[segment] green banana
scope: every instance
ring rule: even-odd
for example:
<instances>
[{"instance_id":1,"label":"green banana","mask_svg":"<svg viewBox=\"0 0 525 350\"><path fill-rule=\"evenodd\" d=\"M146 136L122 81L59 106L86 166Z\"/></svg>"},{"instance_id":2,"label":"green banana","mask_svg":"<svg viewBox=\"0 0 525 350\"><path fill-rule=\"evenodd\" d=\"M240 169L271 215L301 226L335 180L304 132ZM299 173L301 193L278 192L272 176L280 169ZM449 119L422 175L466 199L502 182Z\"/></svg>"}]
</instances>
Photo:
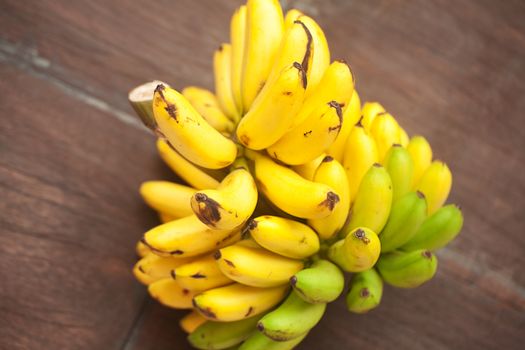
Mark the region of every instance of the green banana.
<instances>
[{"instance_id":1,"label":"green banana","mask_svg":"<svg viewBox=\"0 0 525 350\"><path fill-rule=\"evenodd\" d=\"M376 266L384 281L393 286L401 288L415 288L430 280L435 275L437 268L437 259L435 255L428 250L423 249L410 252L403 252L397 251L385 254L381 256Z\"/></svg>"},{"instance_id":2,"label":"green banana","mask_svg":"<svg viewBox=\"0 0 525 350\"><path fill-rule=\"evenodd\" d=\"M237 350L291 350L296 346L306 337L308 333L304 333L304 334L296 338L286 341L276 341L269 338L260 332L256 332L251 335Z\"/></svg>"},{"instance_id":3,"label":"green banana","mask_svg":"<svg viewBox=\"0 0 525 350\"><path fill-rule=\"evenodd\" d=\"M304 300L310 303L326 303L334 301L342 293L344 286L344 278L343 274L339 268L328 260L321 259L316 261L308 268L302 270L291 277L290 282L295 292Z\"/></svg>"},{"instance_id":4,"label":"green banana","mask_svg":"<svg viewBox=\"0 0 525 350\"><path fill-rule=\"evenodd\" d=\"M237 345L249 337L253 333L257 330L255 327L260 317L258 316L232 322L222 322L208 321L201 325L188 336L188 340L192 346L198 349L225 349L229 347Z\"/></svg>"},{"instance_id":5,"label":"green banana","mask_svg":"<svg viewBox=\"0 0 525 350\"><path fill-rule=\"evenodd\" d=\"M382 253L392 251L406 243L415 235L421 224L425 221L427 209L426 201L422 192L410 192L393 204L391 212L388 221L380 235Z\"/></svg>"},{"instance_id":6,"label":"green banana","mask_svg":"<svg viewBox=\"0 0 525 350\"><path fill-rule=\"evenodd\" d=\"M383 291L383 282L380 276L376 270L372 268L372 269L355 274L352 278L349 291L346 297L346 303L349 311L360 314L365 313L377 307L380 303Z\"/></svg>"},{"instance_id":7,"label":"green banana","mask_svg":"<svg viewBox=\"0 0 525 350\"><path fill-rule=\"evenodd\" d=\"M455 205L451 204L441 208L423 222L411 240L400 248L407 251L418 249L424 249L435 250L443 247L455 238L461 230L463 225L463 216L460 208Z\"/></svg>"},{"instance_id":8,"label":"green banana","mask_svg":"<svg viewBox=\"0 0 525 350\"><path fill-rule=\"evenodd\" d=\"M275 341L287 341L299 337L314 327L321 319L326 309L326 304L322 303L316 304L311 304L305 301L296 293L292 291L285 301L276 309L263 317L257 324L257 328L265 335Z\"/></svg>"},{"instance_id":9,"label":"green banana","mask_svg":"<svg viewBox=\"0 0 525 350\"><path fill-rule=\"evenodd\" d=\"M394 144L387 153L384 163L387 170L391 178L393 187L393 194L392 198L393 204L398 199L402 197L410 191L412 185L412 181L414 170L414 164L409 152L405 148L398 144Z\"/></svg>"},{"instance_id":10,"label":"green banana","mask_svg":"<svg viewBox=\"0 0 525 350\"><path fill-rule=\"evenodd\" d=\"M335 263L344 270L350 272L358 272L370 269L377 262L381 249L380 241L376 233L369 229L364 227L358 227L343 239L336 242L328 249L328 256L331 261Z\"/></svg>"}]
</instances>

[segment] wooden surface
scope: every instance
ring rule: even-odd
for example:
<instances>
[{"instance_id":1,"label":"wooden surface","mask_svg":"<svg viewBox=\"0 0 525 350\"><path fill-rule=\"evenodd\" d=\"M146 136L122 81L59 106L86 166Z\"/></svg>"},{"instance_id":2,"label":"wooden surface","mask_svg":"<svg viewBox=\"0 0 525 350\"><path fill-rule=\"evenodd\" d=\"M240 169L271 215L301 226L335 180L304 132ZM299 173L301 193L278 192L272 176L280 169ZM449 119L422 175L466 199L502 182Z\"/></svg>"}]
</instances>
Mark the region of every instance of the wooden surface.
<instances>
[{"instance_id":1,"label":"wooden surface","mask_svg":"<svg viewBox=\"0 0 525 350\"><path fill-rule=\"evenodd\" d=\"M29 1L1 0L0 5L0 215L1 232L0 259L0 349L188 349L177 323L183 313L163 308L147 297L144 287L135 282L129 270L135 259L134 244L144 231L156 223L155 215L144 206L136 192L140 182L150 179L174 179L155 153L153 137L136 121L126 99L128 89L146 80L163 79L179 89L190 83L212 88L211 55L220 42L228 40L229 16L240 1L155 1L151 2L111 1ZM437 278L415 291L386 288L381 308L362 316L348 314L341 301L331 305L326 316L299 349L519 349L525 342L525 118L525 3L519 0L365 1L326 0L284 1L313 15L325 29L334 58L344 58L353 66L362 100L380 100L412 134L423 134L431 141L436 157L447 161L453 171L454 185L450 200L462 206L466 219L462 235L440 254Z\"/></svg>"}]
</instances>

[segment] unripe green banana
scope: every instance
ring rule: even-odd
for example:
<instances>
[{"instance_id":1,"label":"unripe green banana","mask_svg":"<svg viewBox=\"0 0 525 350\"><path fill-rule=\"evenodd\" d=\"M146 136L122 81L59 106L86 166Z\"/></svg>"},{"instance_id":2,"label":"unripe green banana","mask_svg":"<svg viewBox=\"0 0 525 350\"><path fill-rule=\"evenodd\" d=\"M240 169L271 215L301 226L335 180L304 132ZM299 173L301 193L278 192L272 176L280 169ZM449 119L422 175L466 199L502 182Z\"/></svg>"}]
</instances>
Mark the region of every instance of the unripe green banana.
<instances>
[{"instance_id":1,"label":"unripe green banana","mask_svg":"<svg viewBox=\"0 0 525 350\"><path fill-rule=\"evenodd\" d=\"M247 340L242 343L238 350L291 350L296 346L306 337L308 333L306 333L298 337L291 340L285 341L276 341L269 338L260 332L256 332L251 335Z\"/></svg>"},{"instance_id":2,"label":"unripe green banana","mask_svg":"<svg viewBox=\"0 0 525 350\"><path fill-rule=\"evenodd\" d=\"M385 167L390 175L393 187L393 192L392 201L394 203L410 191L412 184L412 180L414 169L414 164L409 152L405 148L398 144L394 144L390 149L385 157L385 162L384 160Z\"/></svg>"},{"instance_id":3,"label":"unripe green banana","mask_svg":"<svg viewBox=\"0 0 525 350\"><path fill-rule=\"evenodd\" d=\"M422 249L435 250L444 247L458 235L462 228L463 224L463 216L460 208L455 205L451 204L441 208L423 222L414 236L410 241L401 247L402 250L411 251L411 250Z\"/></svg>"},{"instance_id":4,"label":"unripe green banana","mask_svg":"<svg viewBox=\"0 0 525 350\"><path fill-rule=\"evenodd\" d=\"M334 301L342 293L344 286L344 278L343 274L339 268L328 260L321 259L316 261L308 268L302 270L291 277L290 282L295 292L304 300L310 303L326 303Z\"/></svg>"},{"instance_id":5,"label":"unripe green banana","mask_svg":"<svg viewBox=\"0 0 525 350\"><path fill-rule=\"evenodd\" d=\"M428 250L423 249L410 252L403 252L397 251L385 254L381 256L376 266L384 281L393 286L401 288L415 288L430 280L435 275L437 268L437 257Z\"/></svg>"},{"instance_id":6,"label":"unripe green banana","mask_svg":"<svg viewBox=\"0 0 525 350\"><path fill-rule=\"evenodd\" d=\"M358 272L367 270L373 267L379 257L381 249L380 241L376 233L369 229L364 227L358 227L343 239L336 242L328 249L328 258L344 270L350 272Z\"/></svg>"},{"instance_id":7,"label":"unripe green banana","mask_svg":"<svg viewBox=\"0 0 525 350\"><path fill-rule=\"evenodd\" d=\"M296 293L292 291L285 301L276 309L263 317L257 324L257 328L265 335L275 341L287 341L299 337L314 327L321 320L326 308L326 304L322 303L316 304L311 304L305 301Z\"/></svg>"},{"instance_id":8,"label":"unripe green banana","mask_svg":"<svg viewBox=\"0 0 525 350\"><path fill-rule=\"evenodd\" d=\"M416 233L420 226L426 218L427 208L425 197L421 192L410 192L393 204L391 212L388 221L380 235L382 253L392 251L409 241Z\"/></svg>"},{"instance_id":9,"label":"unripe green banana","mask_svg":"<svg viewBox=\"0 0 525 350\"><path fill-rule=\"evenodd\" d=\"M383 291L383 282L380 276L374 268L355 274L352 278L349 291L346 297L346 303L349 311L360 314L365 313L377 307L380 303Z\"/></svg>"},{"instance_id":10,"label":"unripe green banana","mask_svg":"<svg viewBox=\"0 0 525 350\"><path fill-rule=\"evenodd\" d=\"M239 344L256 331L255 327L259 318L259 316L249 318L232 322L222 322L208 321L200 326L188 336L188 340L192 346L198 349L224 349Z\"/></svg>"}]
</instances>

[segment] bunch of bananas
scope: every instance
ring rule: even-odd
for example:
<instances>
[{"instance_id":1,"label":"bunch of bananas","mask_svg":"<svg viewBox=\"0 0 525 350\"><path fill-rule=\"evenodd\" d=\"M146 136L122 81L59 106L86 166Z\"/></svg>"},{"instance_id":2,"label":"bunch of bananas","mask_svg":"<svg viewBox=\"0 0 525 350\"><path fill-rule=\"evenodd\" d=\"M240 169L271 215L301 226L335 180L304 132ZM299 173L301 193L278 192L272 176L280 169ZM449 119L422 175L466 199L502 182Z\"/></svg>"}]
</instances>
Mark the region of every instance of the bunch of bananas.
<instances>
[{"instance_id":1,"label":"bunch of bananas","mask_svg":"<svg viewBox=\"0 0 525 350\"><path fill-rule=\"evenodd\" d=\"M201 349L293 349L323 317L327 303L334 301L343 292L346 272L352 273L345 302L351 312L364 313L378 306L382 296L383 282L402 288L414 288L431 279L436 272L437 260L433 252L449 243L461 231L463 220L460 209L454 205L443 206L451 189L452 175L446 164L433 158L431 147L423 136L409 137L393 116L378 102L361 103L350 66L343 61L331 61L327 42L322 30L313 19L294 9L284 15L277 0L250 0L236 10L231 21L231 43L221 45L214 55L215 93L199 87L187 87L180 93L159 80L144 84L129 92L130 102L145 124L156 133L159 155L187 185L161 181L149 181L142 184L140 192L146 203L159 213L162 224L146 232L136 247L140 258L132 270L136 278L147 287L151 296L167 307L193 310L180 321L192 346Z\"/></svg>"}]
</instances>

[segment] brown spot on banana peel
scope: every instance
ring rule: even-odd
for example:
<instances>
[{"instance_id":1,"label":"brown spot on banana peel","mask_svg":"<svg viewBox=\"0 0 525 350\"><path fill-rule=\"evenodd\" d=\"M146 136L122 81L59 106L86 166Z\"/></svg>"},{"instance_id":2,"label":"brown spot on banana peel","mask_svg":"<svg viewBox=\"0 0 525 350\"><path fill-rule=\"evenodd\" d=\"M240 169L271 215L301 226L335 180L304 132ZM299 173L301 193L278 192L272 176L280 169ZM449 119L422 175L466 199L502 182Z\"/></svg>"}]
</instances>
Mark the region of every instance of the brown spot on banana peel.
<instances>
[{"instance_id":1,"label":"brown spot on banana peel","mask_svg":"<svg viewBox=\"0 0 525 350\"><path fill-rule=\"evenodd\" d=\"M250 138L246 135L244 134L240 136L239 139L242 144L248 147L250 144Z\"/></svg>"},{"instance_id":2,"label":"brown spot on banana peel","mask_svg":"<svg viewBox=\"0 0 525 350\"><path fill-rule=\"evenodd\" d=\"M222 254L221 254L220 250L219 250L215 252L213 256L215 260L219 260L221 258Z\"/></svg>"},{"instance_id":3,"label":"brown spot on banana peel","mask_svg":"<svg viewBox=\"0 0 525 350\"><path fill-rule=\"evenodd\" d=\"M360 290L359 296L362 298L368 298L366 297L370 296L370 292L369 292L368 288L365 287Z\"/></svg>"},{"instance_id":4,"label":"brown spot on banana peel","mask_svg":"<svg viewBox=\"0 0 525 350\"><path fill-rule=\"evenodd\" d=\"M165 109L172 118L177 122L178 122L177 113L177 109L175 105L167 101L164 95L165 86L162 84L158 84L154 91L154 92L159 94L160 97L166 105Z\"/></svg>"},{"instance_id":5,"label":"brown spot on banana peel","mask_svg":"<svg viewBox=\"0 0 525 350\"><path fill-rule=\"evenodd\" d=\"M326 196L326 199L318 205L320 206L324 206L328 207L332 212L334 210L335 206L340 200L339 196L335 193L331 191L329 191Z\"/></svg>"},{"instance_id":6,"label":"brown spot on banana peel","mask_svg":"<svg viewBox=\"0 0 525 350\"><path fill-rule=\"evenodd\" d=\"M397 143L392 144L392 147L396 147L397 148L402 147L402 145Z\"/></svg>"},{"instance_id":7,"label":"brown spot on banana peel","mask_svg":"<svg viewBox=\"0 0 525 350\"><path fill-rule=\"evenodd\" d=\"M196 302L195 299L192 299L192 303L195 308L202 314L206 317L213 319L216 319L217 317L215 313L209 307L205 308L200 307Z\"/></svg>"},{"instance_id":8,"label":"brown spot on banana peel","mask_svg":"<svg viewBox=\"0 0 525 350\"><path fill-rule=\"evenodd\" d=\"M417 196L422 199L426 199L426 198L423 192L419 191L416 191Z\"/></svg>"},{"instance_id":9,"label":"brown spot on banana peel","mask_svg":"<svg viewBox=\"0 0 525 350\"><path fill-rule=\"evenodd\" d=\"M262 332L262 330L263 332L265 328L264 326L261 322L258 322L257 325L257 329Z\"/></svg>"},{"instance_id":10,"label":"brown spot on banana peel","mask_svg":"<svg viewBox=\"0 0 525 350\"><path fill-rule=\"evenodd\" d=\"M297 20L293 22L299 24L303 27L303 28L307 36L307 41L305 54L301 63L302 66L305 72L308 72L309 66L309 60L311 55L311 51L313 39L311 33L307 27L302 21L298 20Z\"/></svg>"},{"instance_id":11,"label":"brown spot on banana peel","mask_svg":"<svg viewBox=\"0 0 525 350\"><path fill-rule=\"evenodd\" d=\"M250 219L246 225L243 229L241 233L241 235L243 239L247 237L249 235L250 231L254 230L257 226L257 221L254 219Z\"/></svg>"},{"instance_id":12,"label":"brown spot on banana peel","mask_svg":"<svg viewBox=\"0 0 525 350\"><path fill-rule=\"evenodd\" d=\"M338 128L340 128L342 123L343 123L343 114L341 106L337 101L330 101L328 104L331 108L335 108L339 121L339 125Z\"/></svg>"},{"instance_id":13,"label":"brown spot on banana peel","mask_svg":"<svg viewBox=\"0 0 525 350\"><path fill-rule=\"evenodd\" d=\"M365 116L361 115L359 120L358 121L355 125L356 127L360 127L363 128L362 121L364 117Z\"/></svg>"},{"instance_id":14,"label":"brown spot on banana peel","mask_svg":"<svg viewBox=\"0 0 525 350\"><path fill-rule=\"evenodd\" d=\"M244 316L244 317L248 317L249 316L253 313L254 309L252 306L250 306L247 312Z\"/></svg>"},{"instance_id":15,"label":"brown spot on banana peel","mask_svg":"<svg viewBox=\"0 0 525 350\"><path fill-rule=\"evenodd\" d=\"M198 208L198 212L196 212L197 217L205 224L209 226L215 227L217 222L220 221L221 217L219 210L219 208L222 208L220 204L203 193L196 193L193 198L199 203Z\"/></svg>"},{"instance_id":16,"label":"brown spot on banana peel","mask_svg":"<svg viewBox=\"0 0 525 350\"><path fill-rule=\"evenodd\" d=\"M330 162L334 160L335 159L331 156L325 156L322 161L322 163L326 162Z\"/></svg>"},{"instance_id":17,"label":"brown spot on banana peel","mask_svg":"<svg viewBox=\"0 0 525 350\"><path fill-rule=\"evenodd\" d=\"M379 168L383 167L382 166L382 165L378 163L374 163L373 166Z\"/></svg>"},{"instance_id":18,"label":"brown spot on banana peel","mask_svg":"<svg viewBox=\"0 0 525 350\"><path fill-rule=\"evenodd\" d=\"M361 229L357 229L354 234L355 237L359 239L364 243L366 244L370 243L370 240L366 235L365 231Z\"/></svg>"},{"instance_id":19,"label":"brown spot on banana peel","mask_svg":"<svg viewBox=\"0 0 525 350\"><path fill-rule=\"evenodd\" d=\"M421 253L421 254L424 258L428 259L432 259L432 253L428 250L426 250Z\"/></svg>"},{"instance_id":20,"label":"brown spot on banana peel","mask_svg":"<svg viewBox=\"0 0 525 350\"><path fill-rule=\"evenodd\" d=\"M198 272L194 274L189 277L196 279L201 279L206 278L206 276Z\"/></svg>"},{"instance_id":21,"label":"brown spot on banana peel","mask_svg":"<svg viewBox=\"0 0 525 350\"><path fill-rule=\"evenodd\" d=\"M226 264L234 268L236 267L234 263L230 260L227 259L223 259Z\"/></svg>"},{"instance_id":22,"label":"brown spot on banana peel","mask_svg":"<svg viewBox=\"0 0 525 350\"><path fill-rule=\"evenodd\" d=\"M308 131L303 133L303 136L306 137L310 136L312 132L312 130L310 130Z\"/></svg>"},{"instance_id":23,"label":"brown spot on banana peel","mask_svg":"<svg viewBox=\"0 0 525 350\"><path fill-rule=\"evenodd\" d=\"M160 254L180 255L184 254L184 251L178 249L173 251L165 251L158 249L155 248L148 243L145 238L143 238L139 241L148 247L151 250Z\"/></svg>"},{"instance_id":24,"label":"brown spot on banana peel","mask_svg":"<svg viewBox=\"0 0 525 350\"><path fill-rule=\"evenodd\" d=\"M171 270L170 273L171 277L175 280L176 280L176 272L175 270Z\"/></svg>"},{"instance_id":25,"label":"brown spot on banana peel","mask_svg":"<svg viewBox=\"0 0 525 350\"><path fill-rule=\"evenodd\" d=\"M146 274L146 273L141 265L139 265L138 268L139 271L145 274Z\"/></svg>"},{"instance_id":26,"label":"brown spot on banana peel","mask_svg":"<svg viewBox=\"0 0 525 350\"><path fill-rule=\"evenodd\" d=\"M305 90L307 86L307 78L306 73L303 67L300 63L294 61L293 66L300 71L301 75L302 85Z\"/></svg>"}]
</instances>

